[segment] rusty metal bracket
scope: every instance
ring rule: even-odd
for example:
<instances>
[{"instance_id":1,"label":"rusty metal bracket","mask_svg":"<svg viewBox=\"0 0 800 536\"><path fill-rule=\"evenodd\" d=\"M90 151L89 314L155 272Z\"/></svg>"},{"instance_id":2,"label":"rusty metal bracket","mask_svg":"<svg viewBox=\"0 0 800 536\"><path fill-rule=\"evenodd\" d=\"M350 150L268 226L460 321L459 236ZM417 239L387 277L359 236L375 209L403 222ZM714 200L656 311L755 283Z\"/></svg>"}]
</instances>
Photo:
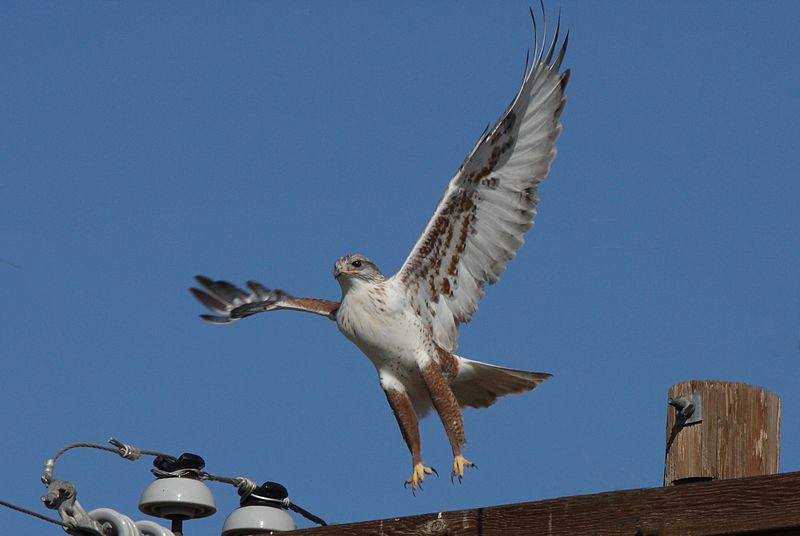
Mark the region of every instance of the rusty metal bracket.
<instances>
[{"instance_id":1,"label":"rusty metal bracket","mask_svg":"<svg viewBox=\"0 0 800 536\"><path fill-rule=\"evenodd\" d=\"M697 423L702 422L702 393L698 392L692 392L691 394L668 398L668 403L675 408L677 412L676 419L676 426L684 426Z\"/></svg>"}]
</instances>

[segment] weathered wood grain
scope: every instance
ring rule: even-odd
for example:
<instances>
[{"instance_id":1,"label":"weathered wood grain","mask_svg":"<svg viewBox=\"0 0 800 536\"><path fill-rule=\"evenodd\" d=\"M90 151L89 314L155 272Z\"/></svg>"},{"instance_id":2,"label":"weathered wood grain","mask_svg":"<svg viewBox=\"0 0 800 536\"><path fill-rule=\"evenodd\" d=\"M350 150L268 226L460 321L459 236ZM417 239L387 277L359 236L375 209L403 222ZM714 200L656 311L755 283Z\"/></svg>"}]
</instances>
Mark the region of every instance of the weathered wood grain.
<instances>
[{"instance_id":1,"label":"weathered wood grain","mask_svg":"<svg viewBox=\"0 0 800 536\"><path fill-rule=\"evenodd\" d=\"M294 531L283 534L314 536L334 535L349 536L373 535L420 536L463 536L516 535L561 536L589 535L604 536L668 536L777 535L800 534L800 472L775 475L713 481L660 488L620 491L458 511L435 513Z\"/></svg>"},{"instance_id":2,"label":"weathered wood grain","mask_svg":"<svg viewBox=\"0 0 800 536\"><path fill-rule=\"evenodd\" d=\"M667 413L667 449L665 459L664 485L671 485L700 479L713 480L773 474L779 471L779 431L781 406L780 399L776 394L748 384L707 380L692 380L673 385L669 390L669 396L674 397L696 393L702 393L702 422L682 426L676 425L677 412L671 407Z\"/></svg>"}]
</instances>

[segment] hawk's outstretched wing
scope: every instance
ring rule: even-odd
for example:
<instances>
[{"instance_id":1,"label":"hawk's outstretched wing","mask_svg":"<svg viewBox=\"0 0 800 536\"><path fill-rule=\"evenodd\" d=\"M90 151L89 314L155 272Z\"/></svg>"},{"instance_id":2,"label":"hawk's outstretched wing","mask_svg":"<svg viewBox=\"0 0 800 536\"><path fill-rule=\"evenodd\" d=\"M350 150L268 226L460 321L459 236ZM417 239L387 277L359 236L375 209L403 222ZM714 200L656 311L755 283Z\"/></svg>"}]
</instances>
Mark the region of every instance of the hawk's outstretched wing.
<instances>
[{"instance_id":1,"label":"hawk's outstretched wing","mask_svg":"<svg viewBox=\"0 0 800 536\"><path fill-rule=\"evenodd\" d=\"M191 293L204 305L210 310L219 314L215 315L201 314L201 318L209 322L219 324L229 323L261 312L276 310L295 310L314 313L334 319L339 303L334 301L312 298L296 298L279 289L269 289L255 281L247 281L249 292L245 291L226 281L220 280L212 280L199 274L195 279L204 289L190 288Z\"/></svg>"},{"instance_id":2,"label":"hawk's outstretched wing","mask_svg":"<svg viewBox=\"0 0 800 536\"><path fill-rule=\"evenodd\" d=\"M538 198L536 187L547 174L556 153L555 142L561 130L559 118L565 104L565 91L570 71L559 72L568 42L568 33L554 58L560 25L545 56L544 46L535 48L532 63L515 98L491 131L485 132L450 182L434 213L396 277L404 287L414 307L431 325L435 341L449 352L455 352L458 324L470 320L483 294L484 282L494 283L523 242L523 235L533 224Z\"/></svg>"}]
</instances>

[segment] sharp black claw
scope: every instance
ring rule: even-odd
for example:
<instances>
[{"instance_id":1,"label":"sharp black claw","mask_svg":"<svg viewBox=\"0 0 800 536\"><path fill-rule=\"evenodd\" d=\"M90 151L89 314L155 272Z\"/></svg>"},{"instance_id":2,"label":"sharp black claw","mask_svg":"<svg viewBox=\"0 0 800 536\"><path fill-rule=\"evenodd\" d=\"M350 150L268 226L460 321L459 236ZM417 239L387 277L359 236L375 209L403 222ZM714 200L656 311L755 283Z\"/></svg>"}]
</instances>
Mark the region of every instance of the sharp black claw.
<instances>
[{"instance_id":1,"label":"sharp black claw","mask_svg":"<svg viewBox=\"0 0 800 536\"><path fill-rule=\"evenodd\" d=\"M415 487L412 483L412 495L416 497L416 490L418 487L421 492L422 490L422 484L419 484ZM405 481L403 485L404 489L406 489L410 482L409 481Z\"/></svg>"},{"instance_id":2,"label":"sharp black claw","mask_svg":"<svg viewBox=\"0 0 800 536\"><path fill-rule=\"evenodd\" d=\"M434 474L438 477L437 478L439 477L438 471L434 468L433 467L429 467L433 473Z\"/></svg>"}]
</instances>

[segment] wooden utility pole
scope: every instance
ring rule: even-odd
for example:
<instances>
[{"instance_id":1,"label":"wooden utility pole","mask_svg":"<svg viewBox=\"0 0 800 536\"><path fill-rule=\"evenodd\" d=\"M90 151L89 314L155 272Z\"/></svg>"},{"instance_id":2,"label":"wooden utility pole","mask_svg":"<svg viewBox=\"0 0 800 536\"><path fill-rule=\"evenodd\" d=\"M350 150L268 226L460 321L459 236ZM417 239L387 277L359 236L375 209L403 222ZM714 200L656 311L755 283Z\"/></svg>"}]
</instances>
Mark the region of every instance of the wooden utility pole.
<instances>
[{"instance_id":1,"label":"wooden utility pole","mask_svg":"<svg viewBox=\"0 0 800 536\"><path fill-rule=\"evenodd\" d=\"M667 442L665 459L664 486L707 480L715 480L777 474L779 462L779 440L781 401L777 395L757 387L741 383L701 380L692 380L673 385L669 390L669 409L667 415Z\"/></svg>"}]
</instances>

